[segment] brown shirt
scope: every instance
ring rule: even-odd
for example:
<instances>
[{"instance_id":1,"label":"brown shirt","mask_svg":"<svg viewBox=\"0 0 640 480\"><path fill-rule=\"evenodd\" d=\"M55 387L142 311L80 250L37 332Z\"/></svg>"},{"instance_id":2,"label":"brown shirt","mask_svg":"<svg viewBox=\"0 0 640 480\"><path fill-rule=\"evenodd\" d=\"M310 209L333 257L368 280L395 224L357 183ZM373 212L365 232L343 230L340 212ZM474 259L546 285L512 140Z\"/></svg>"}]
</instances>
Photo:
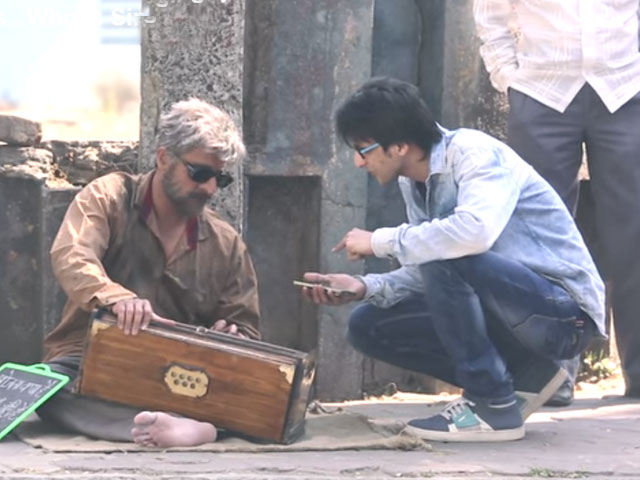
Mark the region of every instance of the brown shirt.
<instances>
[{"instance_id":1,"label":"brown shirt","mask_svg":"<svg viewBox=\"0 0 640 480\"><path fill-rule=\"evenodd\" d=\"M207 207L202 214L189 220L186 229L170 261L166 257L160 241L151 193L151 182L154 172L134 177L124 173L113 173L94 180L79 193L69 207L51 250L51 256L54 273L68 297L60 324L45 338L45 361L67 355L81 354L88 326L90 311L97 306L107 306L124 299L137 297L149 300L158 315L189 324L210 326L220 318L237 324L242 332L253 338L258 338L258 296L256 275L245 245L235 230Z\"/></svg>"}]
</instances>

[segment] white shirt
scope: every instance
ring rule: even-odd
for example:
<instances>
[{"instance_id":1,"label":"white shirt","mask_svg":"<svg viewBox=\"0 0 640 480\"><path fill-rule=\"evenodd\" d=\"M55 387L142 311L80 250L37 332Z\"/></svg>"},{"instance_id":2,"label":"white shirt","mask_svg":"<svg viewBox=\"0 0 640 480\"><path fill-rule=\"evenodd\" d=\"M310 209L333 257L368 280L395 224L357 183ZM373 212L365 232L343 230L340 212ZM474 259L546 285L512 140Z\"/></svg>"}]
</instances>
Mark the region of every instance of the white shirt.
<instances>
[{"instance_id":1,"label":"white shirt","mask_svg":"<svg viewBox=\"0 0 640 480\"><path fill-rule=\"evenodd\" d=\"M640 0L474 0L474 15L478 34L482 42L480 50L494 87L503 92L510 87L523 93L560 112L564 112L580 89L589 82L610 112L614 112L640 91L640 55L638 42L639 32Z\"/></svg>"}]
</instances>

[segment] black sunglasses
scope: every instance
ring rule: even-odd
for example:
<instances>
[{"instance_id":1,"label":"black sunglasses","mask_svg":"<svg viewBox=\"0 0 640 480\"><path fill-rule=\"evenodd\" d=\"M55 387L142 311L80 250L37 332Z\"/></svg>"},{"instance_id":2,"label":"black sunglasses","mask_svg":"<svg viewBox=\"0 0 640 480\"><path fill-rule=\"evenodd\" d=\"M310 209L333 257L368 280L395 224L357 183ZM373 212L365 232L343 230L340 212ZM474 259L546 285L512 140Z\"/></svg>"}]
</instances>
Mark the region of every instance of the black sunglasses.
<instances>
[{"instance_id":1,"label":"black sunglasses","mask_svg":"<svg viewBox=\"0 0 640 480\"><path fill-rule=\"evenodd\" d=\"M187 173L190 179L197 183L205 183L212 178L216 178L217 186L220 188L224 188L230 185L234 179L230 174L221 170L217 170L205 165L195 165L188 162L178 155L174 153L173 155L181 161L185 166L187 170Z\"/></svg>"}]
</instances>

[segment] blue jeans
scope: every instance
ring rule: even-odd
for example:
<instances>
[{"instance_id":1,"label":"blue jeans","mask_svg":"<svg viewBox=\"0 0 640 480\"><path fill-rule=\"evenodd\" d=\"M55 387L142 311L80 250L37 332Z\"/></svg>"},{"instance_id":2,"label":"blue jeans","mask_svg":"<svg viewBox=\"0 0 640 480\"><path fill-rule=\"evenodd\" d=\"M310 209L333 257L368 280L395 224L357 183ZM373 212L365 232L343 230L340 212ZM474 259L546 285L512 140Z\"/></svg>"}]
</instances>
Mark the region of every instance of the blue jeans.
<instances>
[{"instance_id":1,"label":"blue jeans","mask_svg":"<svg viewBox=\"0 0 640 480\"><path fill-rule=\"evenodd\" d=\"M489 399L507 398L513 395L514 388L512 374L527 370L527 364L553 365L552 360L572 358L587 346L596 329L595 325L562 287L537 274L523 265L493 252L450 260L430 262L419 266L425 285L425 294L412 296L387 309L365 303L355 308L350 317L348 339L354 347L369 356L397 366L427 374L461 387L473 396Z\"/></svg>"}]
</instances>

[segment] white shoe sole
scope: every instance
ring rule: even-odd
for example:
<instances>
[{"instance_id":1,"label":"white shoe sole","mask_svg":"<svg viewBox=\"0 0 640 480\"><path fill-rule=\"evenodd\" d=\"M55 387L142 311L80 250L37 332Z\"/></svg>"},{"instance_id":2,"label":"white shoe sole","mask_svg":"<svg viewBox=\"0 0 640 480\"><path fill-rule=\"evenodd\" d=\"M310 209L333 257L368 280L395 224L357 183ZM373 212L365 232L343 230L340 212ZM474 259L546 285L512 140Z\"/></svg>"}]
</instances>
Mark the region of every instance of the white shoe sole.
<instances>
[{"instance_id":1,"label":"white shoe sole","mask_svg":"<svg viewBox=\"0 0 640 480\"><path fill-rule=\"evenodd\" d=\"M521 414L524 421L534 412L542 406L546 401L550 399L557 390L568 377L568 373L564 369L560 368L553 377L543 388L539 393L519 391L515 392L516 396L524 400L524 401L520 407Z\"/></svg>"},{"instance_id":2,"label":"white shoe sole","mask_svg":"<svg viewBox=\"0 0 640 480\"><path fill-rule=\"evenodd\" d=\"M408 425L403 431L425 440L445 442L500 442L517 440L523 438L525 434L525 429L524 425L514 429L489 431L466 431L450 432L426 430Z\"/></svg>"}]
</instances>

